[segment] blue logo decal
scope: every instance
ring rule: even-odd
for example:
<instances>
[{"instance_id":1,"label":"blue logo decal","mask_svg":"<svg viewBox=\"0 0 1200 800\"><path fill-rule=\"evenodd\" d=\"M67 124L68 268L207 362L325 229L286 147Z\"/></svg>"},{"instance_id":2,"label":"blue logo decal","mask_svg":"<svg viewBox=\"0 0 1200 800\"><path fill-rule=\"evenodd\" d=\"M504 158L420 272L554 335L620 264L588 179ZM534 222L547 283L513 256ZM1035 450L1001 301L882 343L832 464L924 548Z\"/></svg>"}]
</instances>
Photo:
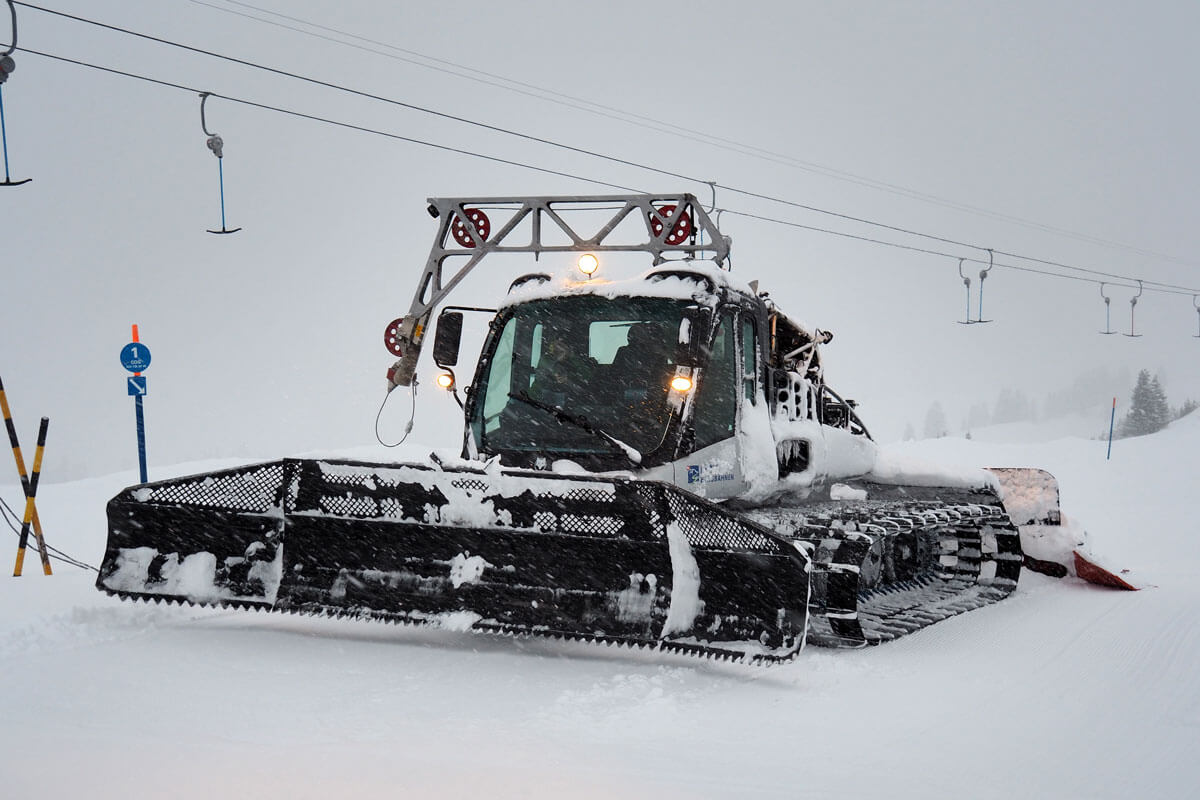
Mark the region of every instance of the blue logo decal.
<instances>
[{"instance_id":1,"label":"blue logo decal","mask_svg":"<svg viewBox=\"0 0 1200 800\"><path fill-rule=\"evenodd\" d=\"M689 465L687 468L687 482L690 484L700 480L700 468L696 465Z\"/></svg>"}]
</instances>

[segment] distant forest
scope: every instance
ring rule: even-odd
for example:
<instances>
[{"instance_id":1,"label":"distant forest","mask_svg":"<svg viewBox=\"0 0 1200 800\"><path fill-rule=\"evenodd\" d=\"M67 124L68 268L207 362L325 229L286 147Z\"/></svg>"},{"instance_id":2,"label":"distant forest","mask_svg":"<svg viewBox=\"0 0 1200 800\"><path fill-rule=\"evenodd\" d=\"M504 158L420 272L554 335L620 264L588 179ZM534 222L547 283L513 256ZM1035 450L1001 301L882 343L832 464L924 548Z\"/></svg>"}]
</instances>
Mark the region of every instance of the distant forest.
<instances>
[{"instance_id":1,"label":"distant forest","mask_svg":"<svg viewBox=\"0 0 1200 800\"><path fill-rule=\"evenodd\" d=\"M952 426L941 403L934 401L926 412L921 438L938 438L953 434L970 435L971 430L991 425L1020 422L1038 422L1091 411L1117 397L1118 410L1125 409L1116 430L1116 436L1144 435L1160 429L1170 422L1200 407L1196 400L1189 397L1173 408L1169 402L1162 377L1143 369L1135 379L1127 368L1114 369L1098 368L1080 374L1066 387L1047 393L1039 399L1032 397L1022 388L1003 387L993 403L972 404L958 426ZM918 438L911 423L905 431L904 439ZM1107 428L1096 434L1107 436Z\"/></svg>"}]
</instances>

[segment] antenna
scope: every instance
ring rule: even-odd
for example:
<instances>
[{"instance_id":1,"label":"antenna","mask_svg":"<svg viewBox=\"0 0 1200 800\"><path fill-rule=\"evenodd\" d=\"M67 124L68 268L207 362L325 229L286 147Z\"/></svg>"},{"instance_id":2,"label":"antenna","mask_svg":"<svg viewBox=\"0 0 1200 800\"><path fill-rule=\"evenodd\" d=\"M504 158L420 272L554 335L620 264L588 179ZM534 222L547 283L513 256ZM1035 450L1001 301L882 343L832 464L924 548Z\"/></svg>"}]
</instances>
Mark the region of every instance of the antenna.
<instances>
[{"instance_id":1,"label":"antenna","mask_svg":"<svg viewBox=\"0 0 1200 800\"><path fill-rule=\"evenodd\" d=\"M1098 333L1106 335L1112 335L1118 332L1111 330L1110 320L1111 298L1104 293L1105 282L1101 282L1100 287L1100 293L1104 300L1106 311L1106 330Z\"/></svg>"},{"instance_id":2,"label":"antenna","mask_svg":"<svg viewBox=\"0 0 1200 800\"><path fill-rule=\"evenodd\" d=\"M11 42L7 50L0 54L0 144L2 144L5 174L5 180L0 182L0 186L15 186L30 182L31 178L12 180L9 169L6 128L4 117L3 96L3 86L9 75L15 71L15 62L11 55L17 47L17 18L13 0L7 0L11 15L12 37Z\"/></svg>"},{"instance_id":3,"label":"antenna","mask_svg":"<svg viewBox=\"0 0 1200 800\"><path fill-rule=\"evenodd\" d=\"M231 234L241 230L241 228L227 229L226 224L223 182L223 138L215 132L210 132L207 128L205 113L205 104L211 92L200 92L201 103L200 108L202 129L207 137L206 144L208 148L218 158L220 189L221 223L221 230L208 229L208 233L219 234Z\"/></svg>"},{"instance_id":4,"label":"antenna","mask_svg":"<svg viewBox=\"0 0 1200 800\"><path fill-rule=\"evenodd\" d=\"M711 191L712 201L708 211L710 215L715 215L717 211L716 206L716 181L705 181L706 185L708 185ZM704 230L702 226L699 231L699 244L703 246L704 238Z\"/></svg>"},{"instance_id":5,"label":"antenna","mask_svg":"<svg viewBox=\"0 0 1200 800\"><path fill-rule=\"evenodd\" d=\"M1130 301L1131 307L1131 320L1130 333L1122 335L1132 338L1140 338L1141 335L1135 333L1135 311L1138 299L1143 293L1143 280L1137 280L1139 290L1138 294L1132 297Z\"/></svg>"}]
</instances>

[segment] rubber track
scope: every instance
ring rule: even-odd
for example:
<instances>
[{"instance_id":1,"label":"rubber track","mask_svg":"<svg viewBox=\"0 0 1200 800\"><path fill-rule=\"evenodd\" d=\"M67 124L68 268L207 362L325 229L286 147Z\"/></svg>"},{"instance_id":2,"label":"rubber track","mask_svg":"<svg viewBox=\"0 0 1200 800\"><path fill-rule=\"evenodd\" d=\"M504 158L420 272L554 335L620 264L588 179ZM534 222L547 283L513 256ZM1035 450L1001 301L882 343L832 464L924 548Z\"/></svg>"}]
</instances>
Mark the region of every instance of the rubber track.
<instances>
[{"instance_id":1,"label":"rubber track","mask_svg":"<svg viewBox=\"0 0 1200 800\"><path fill-rule=\"evenodd\" d=\"M746 512L748 517L807 547L814 558L814 574L824 577L824 592L816 592L810 611L809 643L822 646L859 647L890 641L943 620L1002 600L1015 589L1022 559L1018 532L1000 504L889 501L868 506L852 503L770 509ZM869 572L868 558L900 546L912 551L914 542L921 542L907 563L895 569L903 574L890 580L885 576L872 588L862 587L862 575Z\"/></svg>"}]
</instances>

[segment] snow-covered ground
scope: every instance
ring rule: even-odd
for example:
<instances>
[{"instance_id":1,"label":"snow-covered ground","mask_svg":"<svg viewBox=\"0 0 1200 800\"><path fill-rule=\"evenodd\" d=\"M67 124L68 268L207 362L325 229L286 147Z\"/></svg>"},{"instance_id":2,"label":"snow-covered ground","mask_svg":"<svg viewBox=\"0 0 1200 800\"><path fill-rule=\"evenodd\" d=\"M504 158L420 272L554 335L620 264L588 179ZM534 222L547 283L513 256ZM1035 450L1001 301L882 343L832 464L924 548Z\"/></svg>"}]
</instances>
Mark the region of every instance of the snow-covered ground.
<instances>
[{"instance_id":1,"label":"snow-covered ground","mask_svg":"<svg viewBox=\"0 0 1200 800\"><path fill-rule=\"evenodd\" d=\"M809 648L792 665L760 669L585 645L518 640L357 622L122 603L96 592L91 573L62 565L47 579L32 551L22 579L0 578L0 675L4 675L0 760L4 797L668 797L1187 797L1200 788L1200 676L1197 491L1200 413L1154 436L1118 441L1108 462L1104 442L1073 438L1035 444L953 439L896 444L888 450L899 458L962 466L1042 466L1060 479L1064 512L1088 528L1093 550L1153 586L1139 593L1121 592L1025 572L1013 597L875 649L849 652ZM135 477L121 474L76 483L43 485L38 504L51 545L96 564L104 550L104 502ZM6 483L0 493L19 508L20 490ZM175 470L181 474L218 466L192 463Z\"/></svg>"},{"instance_id":2,"label":"snow-covered ground","mask_svg":"<svg viewBox=\"0 0 1200 800\"><path fill-rule=\"evenodd\" d=\"M1066 436L1088 439L1107 438L1110 421L1110 408L1102 404L1085 411L1046 419L995 424L971 430L971 439L997 443L1045 441ZM1121 423L1121 417L1117 416L1116 423Z\"/></svg>"}]
</instances>

